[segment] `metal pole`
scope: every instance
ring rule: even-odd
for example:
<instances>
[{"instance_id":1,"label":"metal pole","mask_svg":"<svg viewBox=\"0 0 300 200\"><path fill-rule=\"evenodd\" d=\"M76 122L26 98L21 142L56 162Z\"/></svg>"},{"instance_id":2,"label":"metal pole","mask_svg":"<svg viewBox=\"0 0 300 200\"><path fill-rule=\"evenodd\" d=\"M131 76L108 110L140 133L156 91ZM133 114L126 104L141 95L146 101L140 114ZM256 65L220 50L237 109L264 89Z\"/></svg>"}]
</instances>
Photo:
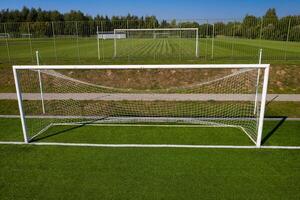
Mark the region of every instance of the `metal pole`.
<instances>
[{"instance_id":1,"label":"metal pole","mask_svg":"<svg viewBox=\"0 0 300 200\"><path fill-rule=\"evenodd\" d=\"M264 71L264 78L263 85L262 96L260 112L259 120L258 131L258 135L256 143L256 145L258 148L261 147L261 142L263 126L264 119L265 107L266 103L267 89L268 85L269 71L269 66L267 66Z\"/></svg>"},{"instance_id":2,"label":"metal pole","mask_svg":"<svg viewBox=\"0 0 300 200\"><path fill-rule=\"evenodd\" d=\"M25 121L25 117L23 109L22 100L22 96L20 92L20 88L18 76L17 72L15 68L13 68L13 72L15 83L17 97L18 101L18 105L19 109L21 122L22 126L22 129L24 141L25 143L29 143L29 139L27 133L27 129Z\"/></svg>"},{"instance_id":3,"label":"metal pole","mask_svg":"<svg viewBox=\"0 0 300 200\"><path fill-rule=\"evenodd\" d=\"M99 36L99 30L97 25L97 35L96 33L97 41L97 46L98 56L98 60L100 60L100 49ZM103 35L101 36L103 37ZM102 39L103 39L104 38L102 38Z\"/></svg>"},{"instance_id":4,"label":"metal pole","mask_svg":"<svg viewBox=\"0 0 300 200\"><path fill-rule=\"evenodd\" d=\"M55 34L54 24L55 23L51 22L52 26L53 41L53 44L55 57L56 63L57 61L57 55L56 45L56 41L55 37L56 39Z\"/></svg>"},{"instance_id":5,"label":"metal pole","mask_svg":"<svg viewBox=\"0 0 300 200\"><path fill-rule=\"evenodd\" d=\"M32 60L33 63L34 61L32 53L32 44L31 40L30 29L29 22L27 22L28 36L30 48L30 53Z\"/></svg>"},{"instance_id":6,"label":"metal pole","mask_svg":"<svg viewBox=\"0 0 300 200\"><path fill-rule=\"evenodd\" d=\"M78 28L77 21L75 22L76 34L76 42L77 48L78 60L80 63L80 57L79 42L79 37Z\"/></svg>"},{"instance_id":7,"label":"metal pole","mask_svg":"<svg viewBox=\"0 0 300 200\"><path fill-rule=\"evenodd\" d=\"M130 52L132 52L133 46L133 41L132 40L134 39L129 37L130 33L128 31L127 34L128 32L128 36L130 39L129 38L130 44L129 48L130 46L130 48L127 53L127 57L128 63L130 60ZM127 19L126 22L126 29L129 29L129 24Z\"/></svg>"},{"instance_id":8,"label":"metal pole","mask_svg":"<svg viewBox=\"0 0 300 200\"><path fill-rule=\"evenodd\" d=\"M213 25L212 38L212 52L211 59L215 58L214 57L214 23Z\"/></svg>"},{"instance_id":9,"label":"metal pole","mask_svg":"<svg viewBox=\"0 0 300 200\"><path fill-rule=\"evenodd\" d=\"M234 24L232 34L232 39L233 37L232 41L231 52L231 58L233 58L234 42L235 36L235 24L236 26L235 22L236 23L234 20Z\"/></svg>"},{"instance_id":10,"label":"metal pole","mask_svg":"<svg viewBox=\"0 0 300 200\"><path fill-rule=\"evenodd\" d=\"M104 58L104 41L102 38L101 42L102 46L101 44L102 50L102 58L104 61L105 56ZM101 33L103 37L104 32L103 21L101 21Z\"/></svg>"},{"instance_id":11,"label":"metal pole","mask_svg":"<svg viewBox=\"0 0 300 200\"><path fill-rule=\"evenodd\" d=\"M116 40L116 29L114 29L114 57L116 57L117 52L117 48L116 50L117 47Z\"/></svg>"},{"instance_id":12,"label":"metal pole","mask_svg":"<svg viewBox=\"0 0 300 200\"><path fill-rule=\"evenodd\" d=\"M6 43L7 53L9 61L10 63L11 61L10 52L9 48L8 39L9 36L6 29L6 24L4 24L5 38Z\"/></svg>"},{"instance_id":13,"label":"metal pole","mask_svg":"<svg viewBox=\"0 0 300 200\"><path fill-rule=\"evenodd\" d=\"M260 48L262 48L261 42L262 38L262 34L263 24L263 18L261 18L261 22L260 31Z\"/></svg>"},{"instance_id":14,"label":"metal pole","mask_svg":"<svg viewBox=\"0 0 300 200\"><path fill-rule=\"evenodd\" d=\"M208 20L206 20L207 24L206 29L206 35L205 33L206 41L206 45L205 50L206 48L205 53L205 60L207 60L208 46Z\"/></svg>"},{"instance_id":15,"label":"metal pole","mask_svg":"<svg viewBox=\"0 0 300 200\"><path fill-rule=\"evenodd\" d=\"M197 59L199 57L198 50L198 37L199 39L198 31L198 27L196 30L196 50L195 51Z\"/></svg>"},{"instance_id":16,"label":"metal pole","mask_svg":"<svg viewBox=\"0 0 300 200\"><path fill-rule=\"evenodd\" d=\"M257 110L258 93L259 85L260 69L259 67L257 74L257 78L256 89L255 97L254 112L252 113L256 114ZM259 54L259 64L261 64L262 58L262 49L260 49Z\"/></svg>"},{"instance_id":17,"label":"metal pole","mask_svg":"<svg viewBox=\"0 0 300 200\"><path fill-rule=\"evenodd\" d=\"M291 24L291 17L289 20L288 28L287 37L285 45L285 61L287 58L287 45L289 41L290 26Z\"/></svg>"},{"instance_id":18,"label":"metal pole","mask_svg":"<svg viewBox=\"0 0 300 200\"><path fill-rule=\"evenodd\" d=\"M36 51L36 64L39 65L40 65L39 58L39 53L40 52Z\"/></svg>"},{"instance_id":19,"label":"metal pole","mask_svg":"<svg viewBox=\"0 0 300 200\"><path fill-rule=\"evenodd\" d=\"M259 52L259 64L263 63L262 62L262 51L264 50L260 49Z\"/></svg>"},{"instance_id":20,"label":"metal pole","mask_svg":"<svg viewBox=\"0 0 300 200\"><path fill-rule=\"evenodd\" d=\"M179 53L180 57L179 55L180 62L182 59L182 53L183 55L182 50L182 31L181 22L180 24L179 22L180 26L179 29L180 27L179 31L180 37L179 35L180 39L179 42L180 48L180 52Z\"/></svg>"},{"instance_id":21,"label":"metal pole","mask_svg":"<svg viewBox=\"0 0 300 200\"><path fill-rule=\"evenodd\" d=\"M39 88L40 86L40 95L41 99L42 107L43 114L45 114L45 107L44 103L43 92L42 79L40 70L38 70ZM39 58L39 53L40 52L36 51L36 61L38 66L40 65Z\"/></svg>"}]
</instances>

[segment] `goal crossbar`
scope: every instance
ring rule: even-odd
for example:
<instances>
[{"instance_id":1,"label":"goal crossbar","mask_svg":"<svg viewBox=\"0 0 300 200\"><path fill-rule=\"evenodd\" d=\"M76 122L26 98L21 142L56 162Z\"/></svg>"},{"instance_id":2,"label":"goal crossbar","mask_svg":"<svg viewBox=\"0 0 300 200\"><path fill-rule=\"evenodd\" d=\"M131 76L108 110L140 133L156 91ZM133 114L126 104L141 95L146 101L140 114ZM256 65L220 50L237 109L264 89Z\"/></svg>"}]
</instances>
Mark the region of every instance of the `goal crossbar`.
<instances>
[{"instance_id":1,"label":"goal crossbar","mask_svg":"<svg viewBox=\"0 0 300 200\"><path fill-rule=\"evenodd\" d=\"M122 69L126 70L131 69L224 69L228 68L232 69L245 68L245 69L250 68L260 68L264 69L269 67L271 65L267 64L174 64L156 65L152 65L148 64L150 65L15 65L14 64L13 69L33 69L37 70L50 69L56 70L54 69L116 69L120 70Z\"/></svg>"}]
</instances>

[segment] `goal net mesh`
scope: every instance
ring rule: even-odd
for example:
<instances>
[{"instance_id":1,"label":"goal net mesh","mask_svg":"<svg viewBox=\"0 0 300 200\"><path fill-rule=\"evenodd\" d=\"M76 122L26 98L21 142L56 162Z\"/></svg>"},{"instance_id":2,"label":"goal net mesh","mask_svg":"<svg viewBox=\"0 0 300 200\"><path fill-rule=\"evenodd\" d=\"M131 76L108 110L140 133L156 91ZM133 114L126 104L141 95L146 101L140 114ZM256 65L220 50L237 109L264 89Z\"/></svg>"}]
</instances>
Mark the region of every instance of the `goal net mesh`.
<instances>
[{"instance_id":1,"label":"goal net mesh","mask_svg":"<svg viewBox=\"0 0 300 200\"><path fill-rule=\"evenodd\" d=\"M261 96L263 70L256 68L242 69L152 69L92 70L67 69L61 70L17 70L21 93L23 101L23 107L28 135L33 138L52 126L63 124L121 123L147 123L196 125L208 127L235 127L241 129L254 143L257 137L258 121Z\"/></svg>"}]
</instances>

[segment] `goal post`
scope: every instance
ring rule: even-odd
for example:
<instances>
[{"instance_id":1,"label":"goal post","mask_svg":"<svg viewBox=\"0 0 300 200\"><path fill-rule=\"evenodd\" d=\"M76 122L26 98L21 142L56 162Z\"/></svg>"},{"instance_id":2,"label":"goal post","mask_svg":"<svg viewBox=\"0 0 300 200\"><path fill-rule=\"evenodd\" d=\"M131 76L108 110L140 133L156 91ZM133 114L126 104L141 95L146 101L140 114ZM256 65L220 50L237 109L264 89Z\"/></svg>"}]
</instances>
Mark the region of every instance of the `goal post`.
<instances>
[{"instance_id":1,"label":"goal post","mask_svg":"<svg viewBox=\"0 0 300 200\"><path fill-rule=\"evenodd\" d=\"M170 126L182 126L228 128L236 128L240 130L259 148L261 144L269 73L269 64L171 64L169 65L46 65L24 66L13 66L13 72L15 80L16 90L21 119L24 142L29 143L39 136L48 132L54 127L61 126L87 124L109 124L113 125L124 124L131 126L143 124L158 126L162 124ZM43 98L40 94L39 78L43 78ZM252 111L257 108L257 112Z\"/></svg>"},{"instance_id":2,"label":"goal post","mask_svg":"<svg viewBox=\"0 0 300 200\"><path fill-rule=\"evenodd\" d=\"M177 38L178 40L183 39L193 39L195 44L189 45L188 50L194 52L195 57L199 58L199 32L198 28L145 28L135 29L131 28L133 29L114 29L114 57L118 57L118 46L117 44L119 39L120 39L117 35L121 33L126 34L126 37L122 39L158 39L159 37L164 38Z\"/></svg>"}]
</instances>

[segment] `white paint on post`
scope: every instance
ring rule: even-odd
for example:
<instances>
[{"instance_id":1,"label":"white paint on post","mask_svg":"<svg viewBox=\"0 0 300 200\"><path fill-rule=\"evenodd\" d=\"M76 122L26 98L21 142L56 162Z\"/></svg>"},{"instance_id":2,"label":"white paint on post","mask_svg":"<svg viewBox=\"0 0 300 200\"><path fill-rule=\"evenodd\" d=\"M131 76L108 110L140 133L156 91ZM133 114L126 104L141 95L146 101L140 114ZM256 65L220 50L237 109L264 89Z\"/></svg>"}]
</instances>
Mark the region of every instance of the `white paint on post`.
<instances>
[{"instance_id":1,"label":"white paint on post","mask_svg":"<svg viewBox=\"0 0 300 200\"><path fill-rule=\"evenodd\" d=\"M256 145L259 149L261 146L261 142L263 127L264 117L266 101L267 93L268 84L269 72L270 65L268 65L264 70L264 78L263 83L262 96L260 110L259 120L258 129L258 134L256 144Z\"/></svg>"},{"instance_id":2,"label":"white paint on post","mask_svg":"<svg viewBox=\"0 0 300 200\"><path fill-rule=\"evenodd\" d=\"M40 96L42 105L42 109L44 115L45 113L44 99L43 92L42 79L40 69L38 71L39 84L40 90ZM41 65L40 64L39 59L39 53L40 52L36 51L36 58L37 66Z\"/></svg>"},{"instance_id":3,"label":"white paint on post","mask_svg":"<svg viewBox=\"0 0 300 200\"><path fill-rule=\"evenodd\" d=\"M39 67L40 64L39 59L39 53L40 52L36 51L36 63Z\"/></svg>"},{"instance_id":4,"label":"white paint on post","mask_svg":"<svg viewBox=\"0 0 300 200\"><path fill-rule=\"evenodd\" d=\"M20 91L20 87L19 83L18 76L17 72L15 68L13 68L13 73L15 82L16 92L18 100L18 104L20 115L22 127L23 136L25 144L29 142L27 133L27 129L25 119L23 108L22 101L22 97Z\"/></svg>"}]
</instances>

